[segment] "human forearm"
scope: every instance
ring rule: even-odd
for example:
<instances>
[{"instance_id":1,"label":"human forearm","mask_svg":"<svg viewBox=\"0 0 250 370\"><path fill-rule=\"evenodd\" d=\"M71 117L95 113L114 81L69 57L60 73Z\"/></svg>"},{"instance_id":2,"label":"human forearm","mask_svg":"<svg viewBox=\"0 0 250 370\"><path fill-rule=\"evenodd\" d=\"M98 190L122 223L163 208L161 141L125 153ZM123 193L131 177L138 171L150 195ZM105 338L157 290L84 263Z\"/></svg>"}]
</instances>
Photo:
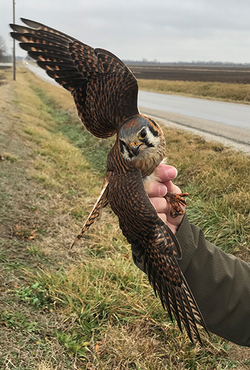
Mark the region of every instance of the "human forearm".
<instances>
[{"instance_id":1,"label":"human forearm","mask_svg":"<svg viewBox=\"0 0 250 370\"><path fill-rule=\"evenodd\" d=\"M206 240L202 231L196 226L190 224L186 216L185 216L176 234L182 248L182 260L178 261L199 306L209 330L214 333L224 338L241 345L250 346L250 265L240 260L233 256L225 253Z\"/></svg>"}]
</instances>

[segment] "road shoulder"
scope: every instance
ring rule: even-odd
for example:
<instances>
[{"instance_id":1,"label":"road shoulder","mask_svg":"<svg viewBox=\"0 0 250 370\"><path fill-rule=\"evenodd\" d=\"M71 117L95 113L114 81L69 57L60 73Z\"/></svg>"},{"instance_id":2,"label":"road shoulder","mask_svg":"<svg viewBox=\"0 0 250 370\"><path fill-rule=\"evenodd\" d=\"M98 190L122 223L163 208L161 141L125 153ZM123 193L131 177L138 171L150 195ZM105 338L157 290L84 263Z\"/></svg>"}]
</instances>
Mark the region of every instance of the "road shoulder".
<instances>
[{"instance_id":1,"label":"road shoulder","mask_svg":"<svg viewBox=\"0 0 250 370\"><path fill-rule=\"evenodd\" d=\"M150 116L159 122L163 125L170 127L186 130L194 133L199 135L203 137L209 141L217 141L222 143L227 146L231 147L235 150L244 152L250 155L250 130L243 128L235 127L228 125L207 120L190 117L175 113L156 110L145 108L141 108L141 112Z\"/></svg>"}]
</instances>

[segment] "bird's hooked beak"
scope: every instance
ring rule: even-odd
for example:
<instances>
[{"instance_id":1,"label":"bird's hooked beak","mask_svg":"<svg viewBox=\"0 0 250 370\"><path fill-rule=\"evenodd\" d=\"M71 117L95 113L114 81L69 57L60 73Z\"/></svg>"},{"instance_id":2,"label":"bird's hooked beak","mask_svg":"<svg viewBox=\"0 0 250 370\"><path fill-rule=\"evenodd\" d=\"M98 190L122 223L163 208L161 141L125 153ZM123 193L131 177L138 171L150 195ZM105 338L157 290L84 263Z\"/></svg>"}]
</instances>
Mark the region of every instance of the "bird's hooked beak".
<instances>
[{"instance_id":1,"label":"bird's hooked beak","mask_svg":"<svg viewBox=\"0 0 250 370\"><path fill-rule=\"evenodd\" d=\"M145 144L142 143L141 143L134 142L130 143L129 147L132 153L136 156L139 154L140 148L140 147Z\"/></svg>"}]
</instances>

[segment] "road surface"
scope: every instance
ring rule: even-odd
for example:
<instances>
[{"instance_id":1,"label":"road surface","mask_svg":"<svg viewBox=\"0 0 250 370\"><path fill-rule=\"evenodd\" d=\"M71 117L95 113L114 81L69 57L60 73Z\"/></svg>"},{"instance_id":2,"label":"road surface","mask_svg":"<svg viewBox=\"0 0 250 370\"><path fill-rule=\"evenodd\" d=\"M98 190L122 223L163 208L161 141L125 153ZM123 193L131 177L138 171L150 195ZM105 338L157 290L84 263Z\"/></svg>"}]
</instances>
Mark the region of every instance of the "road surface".
<instances>
[{"instance_id":1,"label":"road surface","mask_svg":"<svg viewBox=\"0 0 250 370\"><path fill-rule=\"evenodd\" d=\"M216 140L240 150L250 153L250 105L238 104L216 101L186 97L176 95L172 95L139 91L139 106L142 113L147 114L158 120L163 124L192 131L201 135L210 140ZM29 68L32 72L42 79L54 85L60 87L57 83L48 76L45 71L31 63L24 62L25 67Z\"/></svg>"},{"instance_id":2,"label":"road surface","mask_svg":"<svg viewBox=\"0 0 250 370\"><path fill-rule=\"evenodd\" d=\"M250 105L239 104L217 101L213 101L205 99L200 99L188 97L158 93L153 93L145 91L140 91L139 96L139 106L155 110L172 112L184 115L203 119L238 127L242 127L250 129Z\"/></svg>"}]
</instances>

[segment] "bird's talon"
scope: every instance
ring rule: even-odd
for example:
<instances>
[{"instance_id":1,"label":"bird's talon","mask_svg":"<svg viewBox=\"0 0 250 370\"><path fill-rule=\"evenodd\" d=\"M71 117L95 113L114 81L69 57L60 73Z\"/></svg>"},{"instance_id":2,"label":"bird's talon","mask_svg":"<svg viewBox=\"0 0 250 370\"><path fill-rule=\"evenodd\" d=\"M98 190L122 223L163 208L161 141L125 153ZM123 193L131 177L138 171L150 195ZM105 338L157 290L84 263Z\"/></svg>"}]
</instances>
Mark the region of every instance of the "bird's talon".
<instances>
[{"instance_id":1,"label":"bird's talon","mask_svg":"<svg viewBox=\"0 0 250 370\"><path fill-rule=\"evenodd\" d=\"M185 197L189 195L188 193L173 194L168 192L165 196L164 198L171 204L170 216L173 218L175 218L184 214L185 212L186 211L182 209L181 206L185 207L186 206L186 202L184 198Z\"/></svg>"}]
</instances>

